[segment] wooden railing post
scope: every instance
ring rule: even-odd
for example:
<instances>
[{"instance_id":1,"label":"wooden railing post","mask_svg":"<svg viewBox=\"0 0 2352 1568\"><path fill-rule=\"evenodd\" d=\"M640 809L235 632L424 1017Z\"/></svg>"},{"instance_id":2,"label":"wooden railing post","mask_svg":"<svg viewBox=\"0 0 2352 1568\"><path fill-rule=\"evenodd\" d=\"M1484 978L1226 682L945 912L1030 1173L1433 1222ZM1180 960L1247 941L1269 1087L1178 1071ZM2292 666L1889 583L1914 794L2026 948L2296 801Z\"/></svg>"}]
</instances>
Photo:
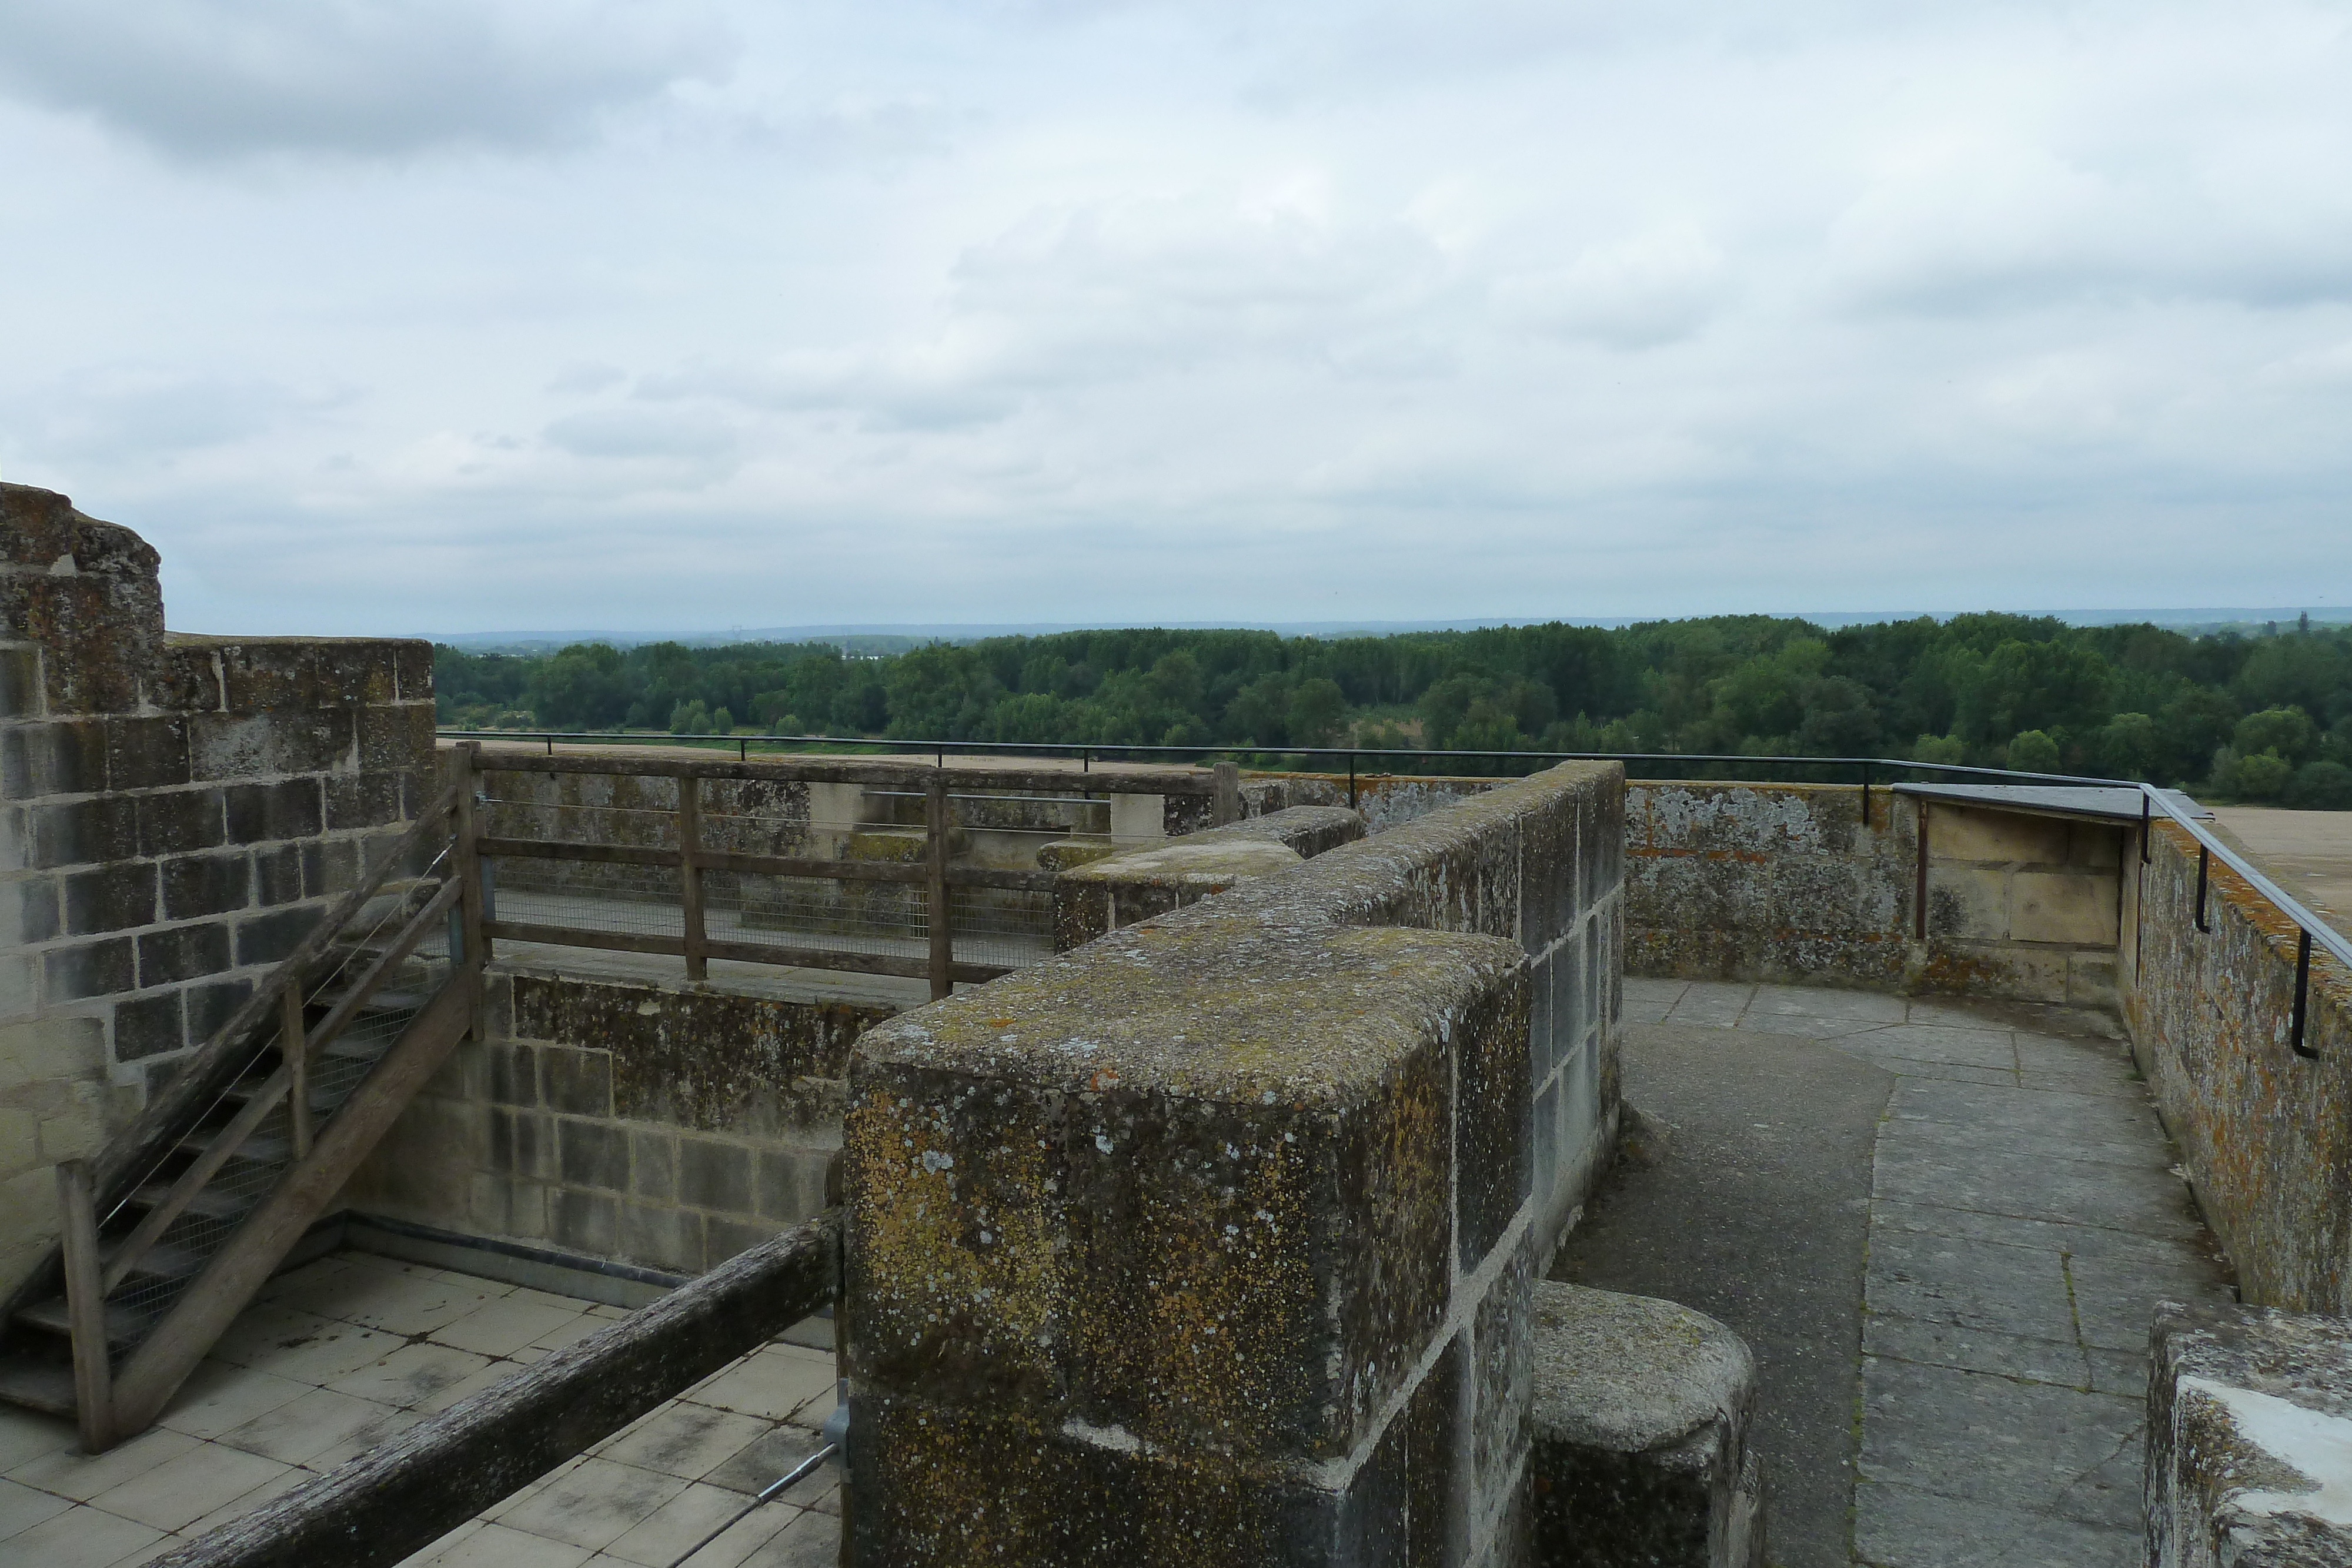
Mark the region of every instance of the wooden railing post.
<instances>
[{"instance_id":1,"label":"wooden railing post","mask_svg":"<svg viewBox=\"0 0 2352 1568\"><path fill-rule=\"evenodd\" d=\"M63 1258L79 1434L86 1451L96 1455L112 1445L114 1429L111 1366L105 1326L102 1271L95 1217L92 1173L88 1160L62 1161L57 1168L63 1222Z\"/></svg>"},{"instance_id":2,"label":"wooden railing post","mask_svg":"<svg viewBox=\"0 0 2352 1568\"><path fill-rule=\"evenodd\" d=\"M484 868L478 852L479 831L476 810L480 747L478 742L466 742L455 748L451 765L454 797L452 818L452 851L455 873L461 879L460 929L464 953L452 955L453 964L463 963L470 988L469 1008L472 1032L479 1039L481 970L490 955L489 937L485 930L486 908L483 881Z\"/></svg>"},{"instance_id":3,"label":"wooden railing post","mask_svg":"<svg viewBox=\"0 0 2352 1568\"><path fill-rule=\"evenodd\" d=\"M1215 763L1213 767L1214 791L1213 808L1213 826L1223 826L1240 821L1243 813L1238 781L1238 767L1234 762L1227 760Z\"/></svg>"},{"instance_id":4,"label":"wooden railing post","mask_svg":"<svg viewBox=\"0 0 2352 1568\"><path fill-rule=\"evenodd\" d=\"M310 1051L307 1047L307 1028L301 982L299 977L290 980L280 995L280 1051L289 1078L289 1133L293 1157L298 1160L309 1154L312 1131L309 1091Z\"/></svg>"},{"instance_id":5,"label":"wooden railing post","mask_svg":"<svg viewBox=\"0 0 2352 1568\"><path fill-rule=\"evenodd\" d=\"M707 936L702 869L698 861L701 852L699 779L691 773L682 773L677 779L677 821L683 915L683 947L687 978L694 983L707 980Z\"/></svg>"},{"instance_id":6,"label":"wooden railing post","mask_svg":"<svg viewBox=\"0 0 2352 1568\"><path fill-rule=\"evenodd\" d=\"M929 934L929 977L932 1000L945 998L952 993L953 926L947 873L949 842L951 821L947 779L943 770L929 780L926 788L928 928Z\"/></svg>"}]
</instances>

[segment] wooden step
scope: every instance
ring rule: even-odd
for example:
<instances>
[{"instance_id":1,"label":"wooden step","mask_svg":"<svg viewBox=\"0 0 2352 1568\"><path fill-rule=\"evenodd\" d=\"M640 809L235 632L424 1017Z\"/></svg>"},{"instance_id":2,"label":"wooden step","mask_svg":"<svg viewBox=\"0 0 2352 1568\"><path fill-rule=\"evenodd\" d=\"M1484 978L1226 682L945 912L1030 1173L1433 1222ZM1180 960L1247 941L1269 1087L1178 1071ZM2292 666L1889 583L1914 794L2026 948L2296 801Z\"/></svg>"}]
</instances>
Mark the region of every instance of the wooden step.
<instances>
[{"instance_id":1,"label":"wooden step","mask_svg":"<svg viewBox=\"0 0 2352 1568\"><path fill-rule=\"evenodd\" d=\"M0 1354L0 1401L51 1415L70 1417L76 1413L74 1377L71 1364L20 1354Z\"/></svg>"},{"instance_id":2,"label":"wooden step","mask_svg":"<svg viewBox=\"0 0 2352 1568\"><path fill-rule=\"evenodd\" d=\"M206 1189L197 1191L182 1211L225 1222L236 1220L249 1208L250 1203ZM171 1184L158 1182L136 1188L128 1201L131 1207L150 1211L161 1206L171 1192Z\"/></svg>"},{"instance_id":3,"label":"wooden step","mask_svg":"<svg viewBox=\"0 0 2352 1568\"><path fill-rule=\"evenodd\" d=\"M126 1277L126 1281L153 1279L167 1280L184 1279L197 1272L203 1266L203 1258L180 1247L159 1241L152 1245L142 1254Z\"/></svg>"},{"instance_id":4,"label":"wooden step","mask_svg":"<svg viewBox=\"0 0 2352 1568\"><path fill-rule=\"evenodd\" d=\"M256 1134L247 1137L231 1157L233 1161L278 1164L286 1162L290 1156L290 1144L285 1136L271 1134ZM181 1151L193 1155L202 1155L219 1134L218 1130L200 1130L182 1139L177 1146Z\"/></svg>"},{"instance_id":5,"label":"wooden step","mask_svg":"<svg viewBox=\"0 0 2352 1568\"><path fill-rule=\"evenodd\" d=\"M13 1321L16 1325L52 1334L69 1342L72 1334L68 1302L60 1296L32 1304L17 1312ZM147 1325L146 1314L110 1301L104 1312L110 1345L121 1350L135 1344Z\"/></svg>"}]
</instances>

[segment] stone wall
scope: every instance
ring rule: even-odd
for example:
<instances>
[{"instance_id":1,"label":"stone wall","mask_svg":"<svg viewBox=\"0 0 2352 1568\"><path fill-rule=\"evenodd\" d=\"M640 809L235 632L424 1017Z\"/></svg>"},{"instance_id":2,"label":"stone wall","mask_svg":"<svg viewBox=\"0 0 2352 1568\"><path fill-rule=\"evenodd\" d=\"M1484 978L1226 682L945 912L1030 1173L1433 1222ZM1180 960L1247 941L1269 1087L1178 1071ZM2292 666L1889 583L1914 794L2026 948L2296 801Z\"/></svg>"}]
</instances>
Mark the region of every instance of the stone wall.
<instances>
[{"instance_id":1,"label":"stone wall","mask_svg":"<svg viewBox=\"0 0 2352 1568\"><path fill-rule=\"evenodd\" d=\"M1240 885L868 1031L853 1055L845 1137L856 1523L860 1553L895 1563L1519 1562L1524 1548L1530 1289L1591 1183L1613 1130L1622 896L1621 769L1571 764Z\"/></svg>"},{"instance_id":2,"label":"stone wall","mask_svg":"<svg viewBox=\"0 0 2352 1568\"><path fill-rule=\"evenodd\" d=\"M842 1081L851 1043L896 1010L883 1006L801 1001L740 989L593 977L499 963L486 978L485 1040L467 1041L403 1115L343 1193L349 1209L448 1233L678 1275L698 1274L824 1208L825 1166L840 1142Z\"/></svg>"},{"instance_id":3,"label":"stone wall","mask_svg":"<svg viewBox=\"0 0 2352 1568\"><path fill-rule=\"evenodd\" d=\"M1351 780L1346 774L1249 773L1242 776L1241 790L1244 812L1253 817L1296 807L1312 806L1349 808L1358 810L1374 834L1510 781L1496 778L1363 774Z\"/></svg>"},{"instance_id":4,"label":"stone wall","mask_svg":"<svg viewBox=\"0 0 2352 1568\"><path fill-rule=\"evenodd\" d=\"M2183 829L2160 821L2151 836L2149 862L2132 881L2139 896L2126 907L2124 1009L2137 1059L2181 1155L2200 1207L2236 1267L2244 1301L2311 1312L2352 1313L2352 977L2322 952L2315 952L2310 977L2305 1058L2290 1048L2296 946L2295 926L2218 860L2210 868L2203 932L2196 923L2197 845Z\"/></svg>"},{"instance_id":5,"label":"stone wall","mask_svg":"<svg viewBox=\"0 0 2352 1568\"><path fill-rule=\"evenodd\" d=\"M1638 975L1828 985L2104 1008L2116 1006L2116 957L2125 890L2120 862L2137 829L1935 802L1929 810L1927 939L1917 939L1918 798L1873 790L1869 823L1862 820L1860 789L1853 786L1652 782L1627 786L1628 971Z\"/></svg>"},{"instance_id":6,"label":"stone wall","mask_svg":"<svg viewBox=\"0 0 2352 1568\"><path fill-rule=\"evenodd\" d=\"M195 638L165 633L155 552L130 530L79 515L61 495L0 485L0 1296L12 1290L54 1236L56 1162L93 1153L247 997L256 977L299 943L333 895L350 887L372 847L395 834L434 789L431 648L418 641Z\"/></svg>"}]
</instances>

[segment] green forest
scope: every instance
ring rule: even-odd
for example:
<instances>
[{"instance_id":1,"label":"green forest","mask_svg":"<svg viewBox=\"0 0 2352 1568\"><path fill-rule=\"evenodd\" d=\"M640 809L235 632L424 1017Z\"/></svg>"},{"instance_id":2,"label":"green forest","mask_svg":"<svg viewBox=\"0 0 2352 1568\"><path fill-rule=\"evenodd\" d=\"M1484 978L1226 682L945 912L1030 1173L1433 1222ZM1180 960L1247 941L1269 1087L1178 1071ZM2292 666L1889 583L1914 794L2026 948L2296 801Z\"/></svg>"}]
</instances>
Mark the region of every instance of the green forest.
<instances>
[{"instance_id":1,"label":"green forest","mask_svg":"<svg viewBox=\"0 0 2352 1568\"><path fill-rule=\"evenodd\" d=\"M1323 746L1432 750L1862 756L2139 779L2190 789L2202 798L2352 810L2352 628L2283 627L2269 635L2188 635L2149 625L2074 627L2054 619L1987 613L1825 629L1795 618L1717 617L1599 628L1558 624L1323 640L1259 632L1129 629L1007 637L860 658L826 643L572 645L545 655L436 650L440 720L446 727L635 731L1220 748L1253 758Z\"/></svg>"}]
</instances>

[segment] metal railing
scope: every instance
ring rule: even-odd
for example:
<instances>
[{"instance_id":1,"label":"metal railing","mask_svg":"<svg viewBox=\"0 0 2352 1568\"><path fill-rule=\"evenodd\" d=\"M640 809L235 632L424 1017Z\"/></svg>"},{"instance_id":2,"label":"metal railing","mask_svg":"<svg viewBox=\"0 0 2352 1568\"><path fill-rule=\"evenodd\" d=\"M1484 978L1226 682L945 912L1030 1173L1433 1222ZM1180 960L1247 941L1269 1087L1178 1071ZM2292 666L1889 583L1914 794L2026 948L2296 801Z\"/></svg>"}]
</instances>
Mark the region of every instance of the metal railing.
<instances>
[{"instance_id":1,"label":"metal railing","mask_svg":"<svg viewBox=\"0 0 2352 1568\"><path fill-rule=\"evenodd\" d=\"M2190 834L2200 849L2197 919L2201 932L2210 862L2219 859L2296 925L2299 934L2290 1042L2304 1056L2310 963L2315 946L2352 971L2352 943L2171 800L2170 793L2145 781L1883 758L1669 752L1651 753L1336 747L1141 746L796 736L723 737L635 733L443 729L444 738L542 743L551 757L558 742L604 746L643 744L737 749L739 759L749 761L754 747L780 748L816 746L866 753L929 754L941 769L949 755L1049 756L1078 760L1081 773L1091 774L1095 760L1193 758L1234 762L1247 758L1329 758L1346 763L1349 806L1358 805L1358 782L1365 759L1437 759L1485 764L1526 763L1528 771L1566 761L1617 761L1629 767L1758 766L1854 771L1865 824L1874 779L1891 782L1905 773L1963 777L1990 782L2135 790L2141 797L2142 859L2146 860L2148 825L2159 815Z\"/></svg>"}]
</instances>

